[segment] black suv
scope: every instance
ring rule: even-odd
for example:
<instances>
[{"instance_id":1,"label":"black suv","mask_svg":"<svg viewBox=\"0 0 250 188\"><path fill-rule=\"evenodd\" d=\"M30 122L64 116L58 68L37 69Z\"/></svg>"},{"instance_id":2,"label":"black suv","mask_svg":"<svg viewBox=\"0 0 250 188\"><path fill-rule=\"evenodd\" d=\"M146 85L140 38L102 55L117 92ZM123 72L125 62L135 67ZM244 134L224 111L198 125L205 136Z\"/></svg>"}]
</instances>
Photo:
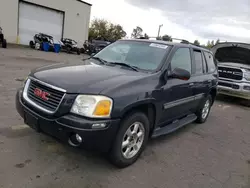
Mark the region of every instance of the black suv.
<instances>
[{"instance_id":1,"label":"black suv","mask_svg":"<svg viewBox=\"0 0 250 188\"><path fill-rule=\"evenodd\" d=\"M189 44L172 43L161 41L141 40L119 40L83 62L66 64L57 64L36 69L32 71L25 82L24 87L18 90L16 97L16 109L23 118L26 124L38 131L46 133L67 142L72 146L77 147L94 148L100 151L108 153L112 162L119 167L125 167L135 162L145 147L149 138L167 134L172 132L194 121L202 124L206 121L217 92L217 72L212 53L208 50Z\"/></svg>"}]
</instances>

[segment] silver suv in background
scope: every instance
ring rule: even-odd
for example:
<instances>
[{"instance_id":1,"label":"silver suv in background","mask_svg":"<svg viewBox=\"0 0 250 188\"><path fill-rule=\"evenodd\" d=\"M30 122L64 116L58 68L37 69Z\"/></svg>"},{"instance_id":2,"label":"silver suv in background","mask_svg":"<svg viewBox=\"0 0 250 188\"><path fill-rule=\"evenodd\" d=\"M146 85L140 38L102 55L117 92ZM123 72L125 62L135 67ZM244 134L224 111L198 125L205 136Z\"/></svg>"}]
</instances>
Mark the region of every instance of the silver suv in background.
<instances>
[{"instance_id":1,"label":"silver suv in background","mask_svg":"<svg viewBox=\"0 0 250 188\"><path fill-rule=\"evenodd\" d=\"M246 105L249 106L250 104L250 44L240 43L228 42L220 43L216 45L212 48L212 52L213 52L217 61L218 65L219 80L218 87L218 93L222 94L241 98L246 99Z\"/></svg>"}]
</instances>

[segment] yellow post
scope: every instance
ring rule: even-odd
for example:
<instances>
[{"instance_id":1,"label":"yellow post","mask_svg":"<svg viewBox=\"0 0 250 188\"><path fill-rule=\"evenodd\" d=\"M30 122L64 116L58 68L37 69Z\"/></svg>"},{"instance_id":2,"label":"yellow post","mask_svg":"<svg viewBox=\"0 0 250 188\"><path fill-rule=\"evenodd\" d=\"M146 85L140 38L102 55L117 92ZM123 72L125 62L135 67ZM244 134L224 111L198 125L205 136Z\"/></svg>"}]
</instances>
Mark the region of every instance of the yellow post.
<instances>
[{"instance_id":1,"label":"yellow post","mask_svg":"<svg viewBox=\"0 0 250 188\"><path fill-rule=\"evenodd\" d=\"M16 41L17 44L20 44L20 40L19 36L17 36Z\"/></svg>"}]
</instances>

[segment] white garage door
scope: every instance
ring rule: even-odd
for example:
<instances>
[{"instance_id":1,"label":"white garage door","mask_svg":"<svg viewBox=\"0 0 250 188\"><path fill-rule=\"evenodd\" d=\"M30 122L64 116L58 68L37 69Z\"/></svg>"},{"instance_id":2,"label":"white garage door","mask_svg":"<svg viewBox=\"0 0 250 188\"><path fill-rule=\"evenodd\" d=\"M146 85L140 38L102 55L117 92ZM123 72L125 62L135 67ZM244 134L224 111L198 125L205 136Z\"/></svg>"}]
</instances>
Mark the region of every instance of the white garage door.
<instances>
[{"instance_id":1,"label":"white garage door","mask_svg":"<svg viewBox=\"0 0 250 188\"><path fill-rule=\"evenodd\" d=\"M55 39L60 40L62 36L63 18L64 16L62 12L57 11L42 7L22 2L20 2L19 11L19 30L20 44L23 44L28 45L31 39L32 41L34 36L34 35L38 33L44 33L53 36Z\"/></svg>"}]
</instances>

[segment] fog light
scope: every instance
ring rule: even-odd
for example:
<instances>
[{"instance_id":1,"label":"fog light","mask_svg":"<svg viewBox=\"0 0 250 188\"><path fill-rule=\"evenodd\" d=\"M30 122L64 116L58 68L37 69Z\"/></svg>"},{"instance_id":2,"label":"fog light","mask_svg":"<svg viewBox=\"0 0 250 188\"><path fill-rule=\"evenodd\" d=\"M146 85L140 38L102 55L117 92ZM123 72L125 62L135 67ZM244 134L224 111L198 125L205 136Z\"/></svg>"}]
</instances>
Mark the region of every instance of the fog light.
<instances>
[{"instance_id":1,"label":"fog light","mask_svg":"<svg viewBox=\"0 0 250 188\"><path fill-rule=\"evenodd\" d=\"M105 128L106 127L106 123L95 123L97 124L93 124L92 127L94 129Z\"/></svg>"},{"instance_id":2,"label":"fog light","mask_svg":"<svg viewBox=\"0 0 250 188\"><path fill-rule=\"evenodd\" d=\"M80 135L76 134L76 140L80 143L82 143L82 137Z\"/></svg>"},{"instance_id":3,"label":"fog light","mask_svg":"<svg viewBox=\"0 0 250 188\"><path fill-rule=\"evenodd\" d=\"M244 86L244 90L249 90L250 92L250 86Z\"/></svg>"},{"instance_id":4,"label":"fog light","mask_svg":"<svg viewBox=\"0 0 250 188\"><path fill-rule=\"evenodd\" d=\"M80 135L76 134L73 134L69 137L68 142L71 146L76 147L80 146L83 141L83 139Z\"/></svg>"}]
</instances>

